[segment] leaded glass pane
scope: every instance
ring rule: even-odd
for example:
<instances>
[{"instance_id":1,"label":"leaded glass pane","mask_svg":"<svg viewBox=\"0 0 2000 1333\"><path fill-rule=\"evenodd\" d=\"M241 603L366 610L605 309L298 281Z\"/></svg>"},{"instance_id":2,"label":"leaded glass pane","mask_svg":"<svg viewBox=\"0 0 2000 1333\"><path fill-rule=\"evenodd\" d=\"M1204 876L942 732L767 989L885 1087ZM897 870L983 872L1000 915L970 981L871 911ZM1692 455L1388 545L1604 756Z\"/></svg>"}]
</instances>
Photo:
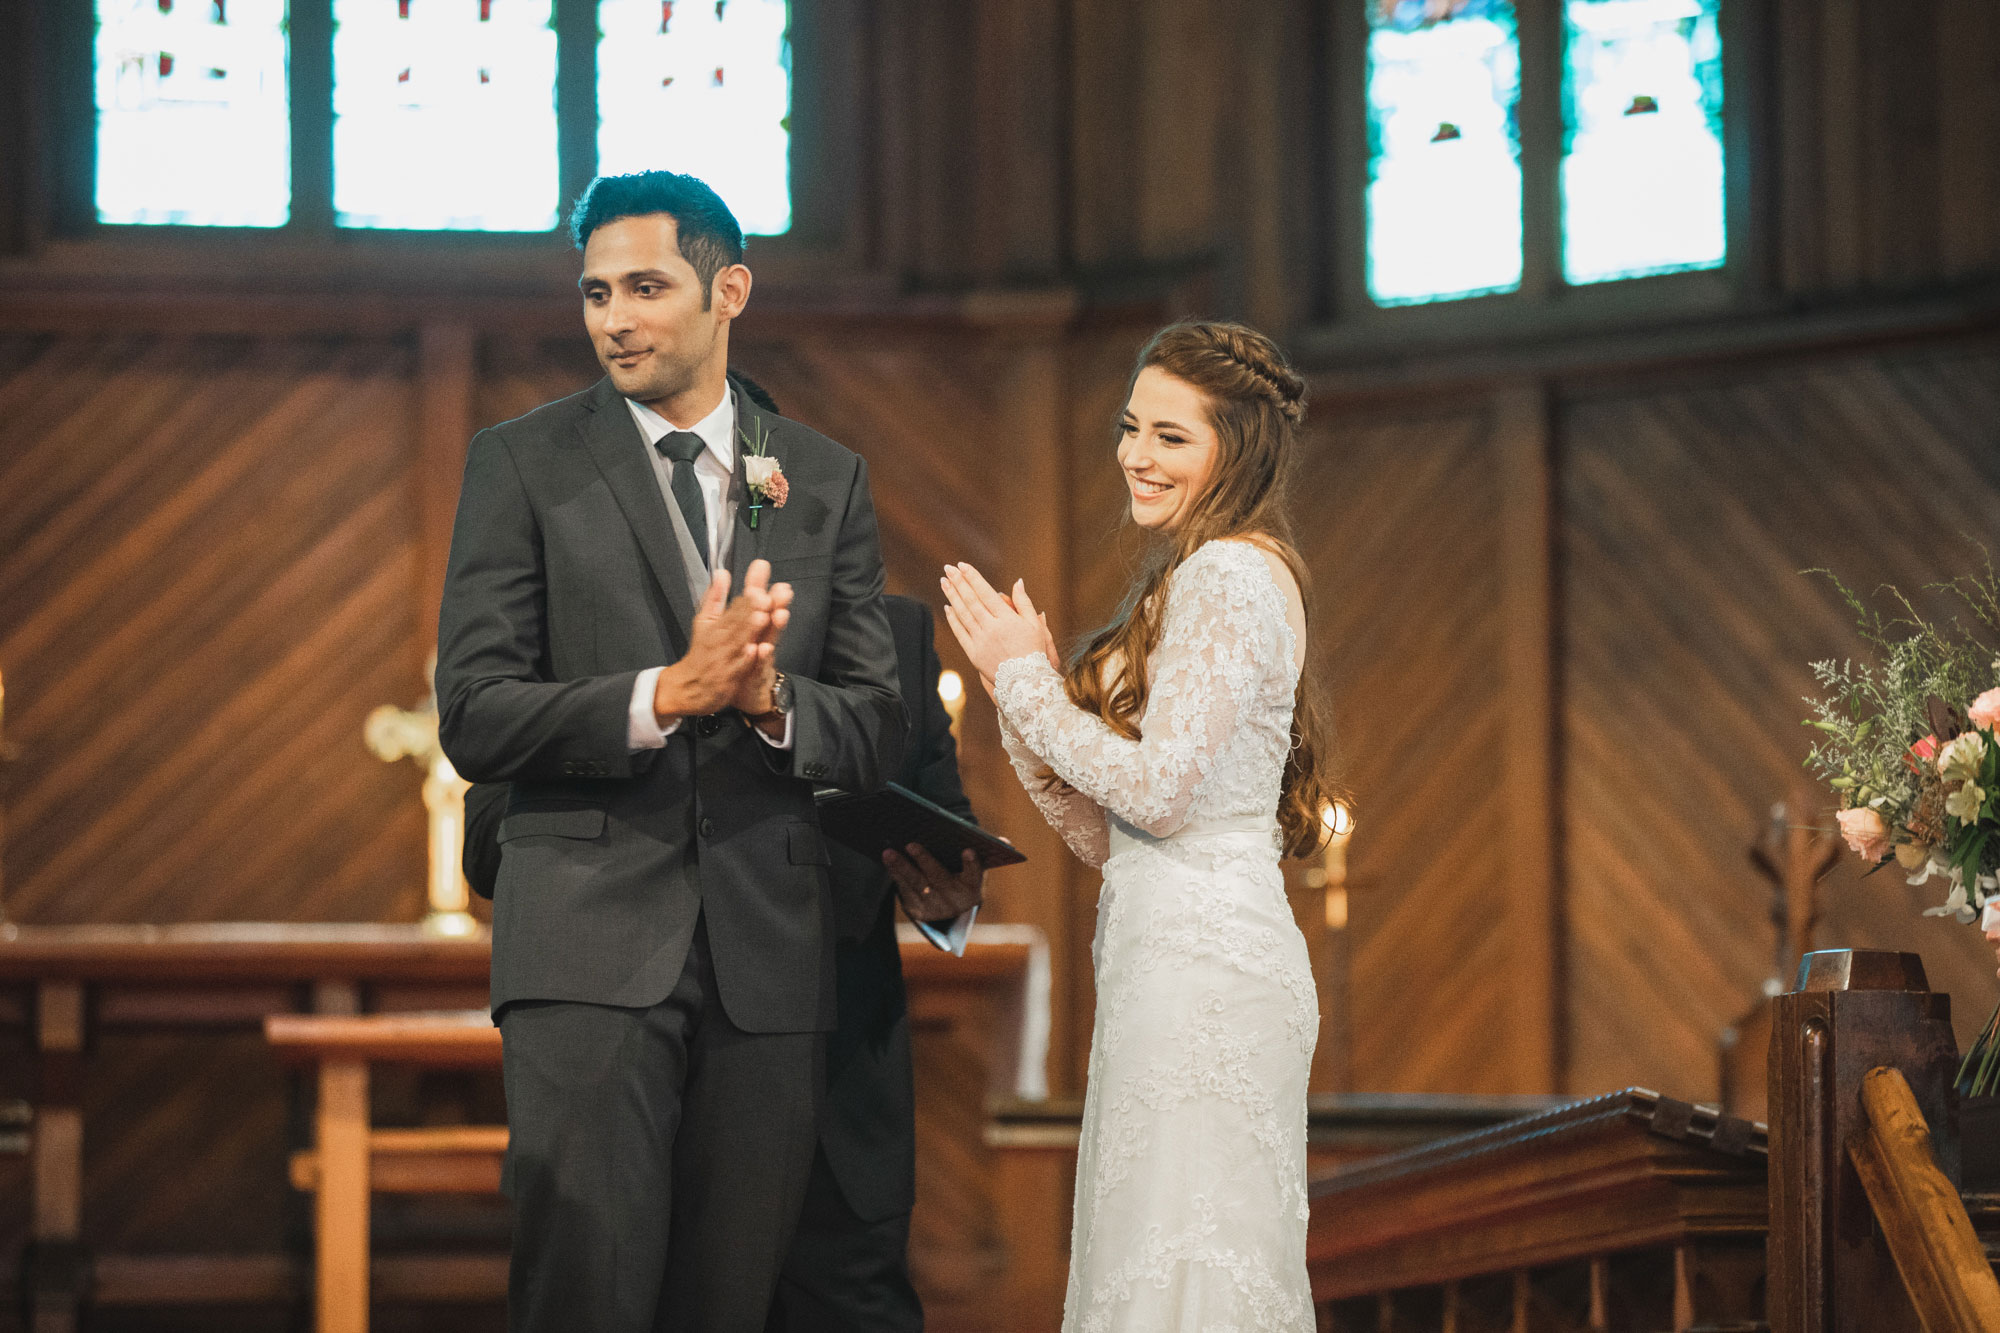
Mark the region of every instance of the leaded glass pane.
<instances>
[{"instance_id":1,"label":"leaded glass pane","mask_svg":"<svg viewBox=\"0 0 2000 1333\"><path fill-rule=\"evenodd\" d=\"M288 221L290 201L290 135L284 0L97 0L94 75L97 122L95 200L97 218L105 223L273 227Z\"/></svg>"},{"instance_id":2,"label":"leaded glass pane","mask_svg":"<svg viewBox=\"0 0 2000 1333\"><path fill-rule=\"evenodd\" d=\"M1367 195L1367 281L1370 294L1380 305L1409 304L1516 289L1522 274L1521 180L1516 115L1520 66L1512 0L1368 0L1371 16L1367 76L1371 175Z\"/></svg>"},{"instance_id":3,"label":"leaded glass pane","mask_svg":"<svg viewBox=\"0 0 2000 1333\"><path fill-rule=\"evenodd\" d=\"M731 208L746 234L779 234L790 229L789 126L791 88L788 3L784 0L605 0L600 6L598 171L604 175L663 169L692 174L709 184Z\"/></svg>"},{"instance_id":4,"label":"leaded glass pane","mask_svg":"<svg viewBox=\"0 0 2000 1333\"><path fill-rule=\"evenodd\" d=\"M552 24L552 0L334 0L334 205L339 226L366 228L544 231L556 224L559 192L555 103L557 40Z\"/></svg>"},{"instance_id":5,"label":"leaded glass pane","mask_svg":"<svg viewBox=\"0 0 2000 1333\"><path fill-rule=\"evenodd\" d=\"M1718 0L1566 0L1566 104L1568 137L1562 169L1565 278L1576 284L1721 265L1725 256L1721 51L1716 19Z\"/></svg>"}]
</instances>

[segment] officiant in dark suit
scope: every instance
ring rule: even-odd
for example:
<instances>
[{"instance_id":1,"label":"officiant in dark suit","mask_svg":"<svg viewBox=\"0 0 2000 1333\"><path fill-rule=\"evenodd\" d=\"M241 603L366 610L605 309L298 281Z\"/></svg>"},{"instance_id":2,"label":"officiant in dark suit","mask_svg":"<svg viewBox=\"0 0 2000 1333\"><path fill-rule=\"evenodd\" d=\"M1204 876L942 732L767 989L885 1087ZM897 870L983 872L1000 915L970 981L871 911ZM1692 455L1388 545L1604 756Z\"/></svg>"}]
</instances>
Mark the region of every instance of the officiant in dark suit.
<instances>
[{"instance_id":1,"label":"officiant in dark suit","mask_svg":"<svg viewBox=\"0 0 2000 1333\"><path fill-rule=\"evenodd\" d=\"M607 377L587 391L478 434L469 450L440 615L437 684L442 748L467 780L509 783L495 887L491 1000L502 1037L510 1142L504 1182L516 1208L508 1322L515 1330L761 1330L813 1166L826 1031L835 1017L834 914L813 788L877 789L900 761L905 728L882 592L884 575L864 462L828 439L746 401L726 380L728 333L751 293L740 230L722 201L692 177L648 173L596 180L574 210L585 322Z\"/></svg>"}]
</instances>

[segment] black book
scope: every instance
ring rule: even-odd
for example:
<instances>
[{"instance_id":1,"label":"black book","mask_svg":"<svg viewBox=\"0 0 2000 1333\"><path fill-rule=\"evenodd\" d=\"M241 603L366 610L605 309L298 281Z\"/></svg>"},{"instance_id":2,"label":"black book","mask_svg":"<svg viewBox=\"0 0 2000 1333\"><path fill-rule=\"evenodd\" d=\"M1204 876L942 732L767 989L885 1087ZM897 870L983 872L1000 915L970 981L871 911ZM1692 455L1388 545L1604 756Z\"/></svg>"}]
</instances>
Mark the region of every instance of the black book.
<instances>
[{"instance_id":1,"label":"black book","mask_svg":"<svg viewBox=\"0 0 2000 1333\"><path fill-rule=\"evenodd\" d=\"M921 845L944 866L955 871L960 866L963 850L972 849L986 869L1025 862L1026 856L1004 840L898 784L891 783L877 793L859 794L824 788L815 794L822 828L828 836L879 864L883 851L893 848L900 852L911 842Z\"/></svg>"}]
</instances>

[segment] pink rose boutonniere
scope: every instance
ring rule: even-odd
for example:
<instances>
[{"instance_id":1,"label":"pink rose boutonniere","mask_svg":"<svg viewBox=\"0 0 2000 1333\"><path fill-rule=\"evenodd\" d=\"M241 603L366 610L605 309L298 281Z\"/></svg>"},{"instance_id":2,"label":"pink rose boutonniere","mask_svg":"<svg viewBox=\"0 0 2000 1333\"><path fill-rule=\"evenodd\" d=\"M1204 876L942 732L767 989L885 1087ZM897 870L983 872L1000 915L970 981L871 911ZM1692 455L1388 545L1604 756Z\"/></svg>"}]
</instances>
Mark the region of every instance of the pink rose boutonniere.
<instances>
[{"instance_id":1,"label":"pink rose boutonniere","mask_svg":"<svg viewBox=\"0 0 2000 1333\"><path fill-rule=\"evenodd\" d=\"M783 507L788 499L789 487L779 461L768 453L769 432L760 421L758 435L754 440L739 427L738 434L745 448L744 465L746 486L751 498L749 509L748 526L753 530L758 527L761 510L766 504L775 509Z\"/></svg>"}]
</instances>

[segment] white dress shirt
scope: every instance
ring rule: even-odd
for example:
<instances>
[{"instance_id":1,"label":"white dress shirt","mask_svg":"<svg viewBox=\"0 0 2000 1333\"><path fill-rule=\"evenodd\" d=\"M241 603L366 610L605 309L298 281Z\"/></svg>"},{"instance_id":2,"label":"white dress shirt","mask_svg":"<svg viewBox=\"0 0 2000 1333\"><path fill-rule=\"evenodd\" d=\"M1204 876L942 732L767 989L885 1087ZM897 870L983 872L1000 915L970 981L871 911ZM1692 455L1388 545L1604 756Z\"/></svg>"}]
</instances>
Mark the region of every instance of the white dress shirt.
<instances>
[{"instance_id":1,"label":"white dress shirt","mask_svg":"<svg viewBox=\"0 0 2000 1333\"><path fill-rule=\"evenodd\" d=\"M723 560L723 537L729 530L726 503L737 456L735 391L731 387L715 410L688 429L705 443L693 466L702 492L707 523L707 548L713 560ZM653 703L662 666L641 671L636 679L628 710L628 748L633 751L663 747L679 725L679 718L663 728L658 723ZM662 439L679 428L643 404L627 398L627 406L645 441L647 456L666 485L675 464L663 458L655 446ZM778 750L792 750L794 741L794 718L788 711L782 737L774 740L757 727L750 728L759 738Z\"/></svg>"}]
</instances>

